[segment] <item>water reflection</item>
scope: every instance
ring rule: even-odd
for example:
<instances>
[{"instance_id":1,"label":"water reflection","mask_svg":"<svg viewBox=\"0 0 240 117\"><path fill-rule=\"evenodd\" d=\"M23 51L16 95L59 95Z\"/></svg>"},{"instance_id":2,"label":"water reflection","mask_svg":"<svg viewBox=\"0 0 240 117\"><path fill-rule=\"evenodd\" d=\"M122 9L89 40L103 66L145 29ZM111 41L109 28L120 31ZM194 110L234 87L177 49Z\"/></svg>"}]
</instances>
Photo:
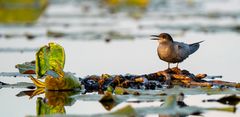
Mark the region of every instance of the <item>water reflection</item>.
<instances>
[{"instance_id":1,"label":"water reflection","mask_svg":"<svg viewBox=\"0 0 240 117\"><path fill-rule=\"evenodd\" d=\"M235 95L225 96L218 99L213 99L203 100L203 102L217 102L221 104L228 105L233 107L233 112L235 113L237 109L237 106L240 102L240 96L238 96L234 94Z\"/></svg>"},{"instance_id":2,"label":"water reflection","mask_svg":"<svg viewBox=\"0 0 240 117\"><path fill-rule=\"evenodd\" d=\"M117 98L110 93L105 93L105 94L99 101L105 109L109 111L119 104L120 103L122 102L120 101L118 101Z\"/></svg>"},{"instance_id":3,"label":"water reflection","mask_svg":"<svg viewBox=\"0 0 240 117\"><path fill-rule=\"evenodd\" d=\"M76 100L72 98L70 98L70 96L76 94L76 92L64 91L66 92L52 91L49 91L45 92L45 98L38 97L36 103L37 103L36 106L37 106L36 109L37 115L41 115L58 114L65 114L66 112L64 106L70 106L74 104Z\"/></svg>"},{"instance_id":4,"label":"water reflection","mask_svg":"<svg viewBox=\"0 0 240 117\"><path fill-rule=\"evenodd\" d=\"M28 95L30 98L37 97L36 104L36 116L43 115L60 114L66 114L65 106L72 106L76 101L77 100L71 97L71 96L75 95L80 93L81 92L73 91L45 91L45 89L39 89L35 90L22 91L16 96L23 96ZM40 94L45 94L44 97L38 97L36 96Z\"/></svg>"},{"instance_id":5,"label":"water reflection","mask_svg":"<svg viewBox=\"0 0 240 117\"><path fill-rule=\"evenodd\" d=\"M151 114L170 115L196 115L203 114L207 111L213 111L226 112L234 114L238 108L237 104L238 104L240 100L239 96L235 95L227 96L222 95L218 95L215 99L209 99L205 101L205 103L200 102L204 99L211 98L215 97L212 95L208 96L204 95L203 97L199 98L198 99L199 95L195 95L198 97L191 96L190 103L188 98L185 97L183 93L181 93L178 95L167 95L167 98L164 98L164 103L157 105L149 107L149 106L157 102L155 101L145 101L149 99L142 96L143 102L139 101L133 101L127 102L129 101L124 102L126 106L122 108L116 108L115 111L110 111L111 109L115 107L119 104L123 102L118 100L125 100L128 98L123 95L116 95L106 94L101 98L97 95L92 94L90 95L86 94L82 95L79 95L80 92L72 91L44 91L44 89L40 89L36 90L32 90L22 91L16 95L19 97L28 95L31 99L33 96L37 97L36 102L36 116L44 115L61 114L65 114L72 115L66 112L66 106L71 106L75 105L76 106L75 102L80 100L84 102L85 100L89 101L100 102L104 108L110 112L106 113L101 113L86 115L87 116L99 115L103 116L114 115L120 115L122 114L127 115L129 111L125 111L125 107L129 107L129 104L132 109L131 113L136 112L134 115L147 115ZM84 107L81 109L81 107L86 105L79 104L78 106L82 106L76 109L76 111L85 111ZM224 104L231 105L233 106L226 106L217 104L219 103L210 104L215 101ZM145 102L147 103L139 107L135 107L130 104L136 105L136 103L140 105ZM136 97L129 94L128 99L136 98L136 99L141 97ZM40 94L44 94L44 96L36 96ZM152 97L154 95L148 94L149 97ZM196 103L194 100L200 100ZM95 110L91 108L91 112ZM194 102L194 106L193 107L192 102ZM200 104L206 105L204 106ZM174 97L174 99L171 98ZM100 107L95 107L98 108Z\"/></svg>"}]
</instances>

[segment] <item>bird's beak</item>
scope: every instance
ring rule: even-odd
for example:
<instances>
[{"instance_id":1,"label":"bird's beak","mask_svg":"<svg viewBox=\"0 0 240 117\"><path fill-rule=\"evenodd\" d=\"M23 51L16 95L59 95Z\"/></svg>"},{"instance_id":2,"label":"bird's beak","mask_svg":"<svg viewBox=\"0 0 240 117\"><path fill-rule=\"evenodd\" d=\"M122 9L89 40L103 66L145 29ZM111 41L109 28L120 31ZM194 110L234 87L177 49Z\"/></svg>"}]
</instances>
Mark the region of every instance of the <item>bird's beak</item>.
<instances>
[{"instance_id":1,"label":"bird's beak","mask_svg":"<svg viewBox=\"0 0 240 117\"><path fill-rule=\"evenodd\" d=\"M152 40L159 40L159 35L151 35L151 37L155 37L150 39Z\"/></svg>"}]
</instances>

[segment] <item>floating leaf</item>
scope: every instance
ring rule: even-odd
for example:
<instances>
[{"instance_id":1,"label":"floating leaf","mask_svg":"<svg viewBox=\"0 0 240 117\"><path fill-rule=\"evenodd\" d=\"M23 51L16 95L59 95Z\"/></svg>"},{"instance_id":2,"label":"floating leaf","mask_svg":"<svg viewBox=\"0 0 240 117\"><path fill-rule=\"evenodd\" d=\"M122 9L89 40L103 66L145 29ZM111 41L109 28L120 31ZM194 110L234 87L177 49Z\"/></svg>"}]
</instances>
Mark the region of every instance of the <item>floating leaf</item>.
<instances>
[{"instance_id":1,"label":"floating leaf","mask_svg":"<svg viewBox=\"0 0 240 117\"><path fill-rule=\"evenodd\" d=\"M128 94L128 93L124 88L120 87L115 87L114 93L118 95Z\"/></svg>"},{"instance_id":2,"label":"floating leaf","mask_svg":"<svg viewBox=\"0 0 240 117\"><path fill-rule=\"evenodd\" d=\"M38 52L36 54L36 72L37 78L40 78L45 75L45 73L49 70L51 70L57 72L58 72L60 68L61 71L64 67L65 61L65 53L63 48L59 45L55 43L49 43L48 46L44 46L40 48Z\"/></svg>"},{"instance_id":3,"label":"floating leaf","mask_svg":"<svg viewBox=\"0 0 240 117\"><path fill-rule=\"evenodd\" d=\"M112 76L108 74L103 74L102 73L101 78L106 79L110 78Z\"/></svg>"},{"instance_id":4,"label":"floating leaf","mask_svg":"<svg viewBox=\"0 0 240 117\"><path fill-rule=\"evenodd\" d=\"M53 78L53 77L49 75L45 78L45 83L47 91L48 90L68 90L81 89L81 85L77 77L75 77L72 73L68 72L66 72L63 77L55 78Z\"/></svg>"},{"instance_id":5,"label":"floating leaf","mask_svg":"<svg viewBox=\"0 0 240 117\"><path fill-rule=\"evenodd\" d=\"M123 115L130 117L133 117L137 115L133 107L129 105L126 106L116 111L111 113L110 115L124 116Z\"/></svg>"},{"instance_id":6,"label":"floating leaf","mask_svg":"<svg viewBox=\"0 0 240 117\"><path fill-rule=\"evenodd\" d=\"M18 68L19 72L19 73L24 74L35 74L35 61L31 61L33 62L26 62L22 64L18 64L14 67Z\"/></svg>"},{"instance_id":7,"label":"floating leaf","mask_svg":"<svg viewBox=\"0 0 240 117\"><path fill-rule=\"evenodd\" d=\"M45 81L46 82L39 81L41 80L36 79L31 76L30 77L34 84L39 88L46 88L46 90L52 90L56 91L61 90L68 90L81 89L81 85L78 79L78 78L75 77L72 73L68 72L66 73L64 73L62 77L56 78L51 77L53 76L48 75L46 76Z\"/></svg>"},{"instance_id":8,"label":"floating leaf","mask_svg":"<svg viewBox=\"0 0 240 117\"><path fill-rule=\"evenodd\" d=\"M32 95L35 90L28 90L26 91L22 91L15 95L18 97L27 96L31 97L29 96L33 96Z\"/></svg>"},{"instance_id":9,"label":"floating leaf","mask_svg":"<svg viewBox=\"0 0 240 117\"><path fill-rule=\"evenodd\" d=\"M109 9L111 13L115 13L121 11L126 11L126 9L129 14L129 16L133 17L134 18L138 18L142 17L143 12L145 12L147 5L148 7L149 1L150 0L103 0L104 5L109 8Z\"/></svg>"},{"instance_id":10,"label":"floating leaf","mask_svg":"<svg viewBox=\"0 0 240 117\"><path fill-rule=\"evenodd\" d=\"M235 105L239 104L240 100L240 96L238 96L234 94L233 95L227 96L222 97L216 100L217 99L214 99L204 100L205 103L205 101L210 102L217 102L228 105L237 106Z\"/></svg>"},{"instance_id":11,"label":"floating leaf","mask_svg":"<svg viewBox=\"0 0 240 117\"><path fill-rule=\"evenodd\" d=\"M10 85L6 83L0 81L0 85L2 86L3 85Z\"/></svg>"},{"instance_id":12,"label":"floating leaf","mask_svg":"<svg viewBox=\"0 0 240 117\"><path fill-rule=\"evenodd\" d=\"M240 96L234 95L229 95L231 96L226 96L219 99L218 98L218 102L219 102L223 104L231 105L236 106L238 103L239 105L240 100Z\"/></svg>"},{"instance_id":13,"label":"floating leaf","mask_svg":"<svg viewBox=\"0 0 240 117\"><path fill-rule=\"evenodd\" d=\"M0 23L5 23L9 24L11 23L15 24L20 23L24 24L29 23L34 23L40 16L44 11L48 4L48 0L11 0L0 0L0 6L1 4L0 11Z\"/></svg>"},{"instance_id":14,"label":"floating leaf","mask_svg":"<svg viewBox=\"0 0 240 117\"><path fill-rule=\"evenodd\" d=\"M49 37L53 37L57 38L65 36L67 34L60 32L52 31L48 30L47 33L48 38Z\"/></svg>"},{"instance_id":15,"label":"floating leaf","mask_svg":"<svg viewBox=\"0 0 240 117\"><path fill-rule=\"evenodd\" d=\"M33 82L38 88L45 88L46 87L45 83L39 80L34 78L35 77L29 76L30 78Z\"/></svg>"},{"instance_id":16,"label":"floating leaf","mask_svg":"<svg viewBox=\"0 0 240 117\"><path fill-rule=\"evenodd\" d=\"M210 110L219 111L226 112L230 112L234 113L236 110L236 108L234 107L224 107L222 108L208 108L205 110Z\"/></svg>"},{"instance_id":17,"label":"floating leaf","mask_svg":"<svg viewBox=\"0 0 240 117\"><path fill-rule=\"evenodd\" d=\"M0 76L5 77L27 77L30 75L28 74L22 74L18 72L0 72Z\"/></svg>"},{"instance_id":18,"label":"floating leaf","mask_svg":"<svg viewBox=\"0 0 240 117\"><path fill-rule=\"evenodd\" d=\"M32 83L24 82L20 82L13 84L9 84L1 82L0 83L0 88L23 88L34 89L35 87L36 86Z\"/></svg>"}]
</instances>

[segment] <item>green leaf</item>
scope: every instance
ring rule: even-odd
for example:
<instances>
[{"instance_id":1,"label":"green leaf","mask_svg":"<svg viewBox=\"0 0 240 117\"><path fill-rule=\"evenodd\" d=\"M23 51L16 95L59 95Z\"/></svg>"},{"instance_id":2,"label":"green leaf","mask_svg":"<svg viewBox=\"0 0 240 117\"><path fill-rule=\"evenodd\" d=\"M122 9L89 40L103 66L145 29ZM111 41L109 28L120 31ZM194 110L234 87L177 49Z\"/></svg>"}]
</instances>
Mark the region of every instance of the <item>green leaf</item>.
<instances>
[{"instance_id":1,"label":"green leaf","mask_svg":"<svg viewBox=\"0 0 240 117\"><path fill-rule=\"evenodd\" d=\"M55 43L49 43L48 46L44 46L40 48L38 52L36 54L36 72L37 78L39 78L43 77L48 70L56 71L58 74L59 70L63 70L65 62L65 53L63 47Z\"/></svg>"}]
</instances>

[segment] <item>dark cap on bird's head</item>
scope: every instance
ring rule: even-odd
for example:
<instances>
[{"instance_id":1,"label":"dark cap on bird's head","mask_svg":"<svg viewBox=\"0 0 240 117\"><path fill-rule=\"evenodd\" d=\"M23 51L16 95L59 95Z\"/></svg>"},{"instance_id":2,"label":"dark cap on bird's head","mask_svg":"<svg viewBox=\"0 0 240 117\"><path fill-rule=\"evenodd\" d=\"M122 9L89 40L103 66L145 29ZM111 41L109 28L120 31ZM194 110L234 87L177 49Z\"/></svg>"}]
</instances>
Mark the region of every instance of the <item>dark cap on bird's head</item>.
<instances>
[{"instance_id":1,"label":"dark cap on bird's head","mask_svg":"<svg viewBox=\"0 0 240 117\"><path fill-rule=\"evenodd\" d=\"M166 33L162 33L158 35L151 35L151 37L156 37L151 39L152 40L154 40L165 39L170 41L173 42L173 40L171 36L169 35L171 34Z\"/></svg>"}]
</instances>

